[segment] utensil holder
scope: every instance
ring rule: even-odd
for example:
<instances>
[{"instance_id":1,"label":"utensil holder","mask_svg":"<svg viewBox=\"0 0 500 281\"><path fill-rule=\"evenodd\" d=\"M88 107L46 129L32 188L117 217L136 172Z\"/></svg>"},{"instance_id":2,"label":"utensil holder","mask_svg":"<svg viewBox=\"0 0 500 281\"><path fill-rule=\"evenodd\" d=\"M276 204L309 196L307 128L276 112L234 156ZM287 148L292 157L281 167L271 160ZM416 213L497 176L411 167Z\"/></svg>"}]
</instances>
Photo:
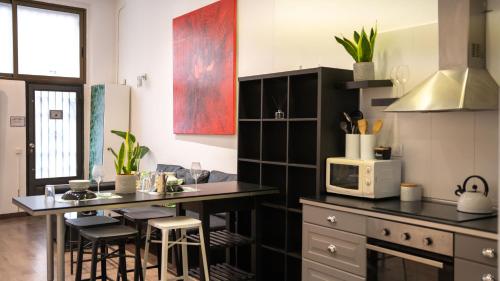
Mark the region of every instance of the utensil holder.
<instances>
[{"instance_id":1,"label":"utensil holder","mask_svg":"<svg viewBox=\"0 0 500 281\"><path fill-rule=\"evenodd\" d=\"M363 160L368 160L375 159L374 155L374 151L376 144L376 136L371 134L365 134L360 136L360 158Z\"/></svg>"},{"instance_id":2,"label":"utensil holder","mask_svg":"<svg viewBox=\"0 0 500 281\"><path fill-rule=\"evenodd\" d=\"M346 134L346 136L345 157L349 159L359 159L360 157L360 135L358 134Z\"/></svg>"}]
</instances>

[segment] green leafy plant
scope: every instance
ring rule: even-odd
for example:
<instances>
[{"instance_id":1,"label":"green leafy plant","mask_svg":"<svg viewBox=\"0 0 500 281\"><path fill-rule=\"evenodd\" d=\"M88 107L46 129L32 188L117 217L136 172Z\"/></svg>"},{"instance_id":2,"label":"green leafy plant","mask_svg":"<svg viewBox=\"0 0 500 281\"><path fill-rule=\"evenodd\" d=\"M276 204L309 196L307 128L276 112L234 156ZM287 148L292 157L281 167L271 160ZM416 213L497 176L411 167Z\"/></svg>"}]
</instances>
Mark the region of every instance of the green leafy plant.
<instances>
[{"instance_id":1,"label":"green leafy plant","mask_svg":"<svg viewBox=\"0 0 500 281\"><path fill-rule=\"evenodd\" d=\"M340 38L340 37L335 36L336 41L343 46L346 50L353 58L357 63L362 62L371 62L372 60L375 46L375 42L377 35L377 25L375 28L371 28L369 37L365 31L364 26L360 32L354 31L353 41L344 37Z\"/></svg>"},{"instance_id":2,"label":"green leafy plant","mask_svg":"<svg viewBox=\"0 0 500 281\"><path fill-rule=\"evenodd\" d=\"M126 132L113 130L110 132L124 139L124 141L121 145L118 153L110 147L107 149L115 156L115 169L117 174L125 175L129 175L134 173L138 171L139 167L140 161L150 150L147 146L140 146L139 143L136 143L136 137L129 132Z\"/></svg>"}]
</instances>

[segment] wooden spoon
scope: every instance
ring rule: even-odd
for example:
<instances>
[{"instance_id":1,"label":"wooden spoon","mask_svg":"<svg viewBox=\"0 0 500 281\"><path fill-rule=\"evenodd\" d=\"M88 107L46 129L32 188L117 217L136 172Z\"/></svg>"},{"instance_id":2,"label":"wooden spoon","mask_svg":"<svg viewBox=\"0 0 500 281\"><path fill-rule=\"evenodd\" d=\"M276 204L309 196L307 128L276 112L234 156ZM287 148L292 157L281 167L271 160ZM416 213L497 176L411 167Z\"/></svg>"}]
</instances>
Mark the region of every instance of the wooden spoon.
<instances>
[{"instance_id":1,"label":"wooden spoon","mask_svg":"<svg viewBox=\"0 0 500 281\"><path fill-rule=\"evenodd\" d=\"M362 120L358 120L358 128L360 132L362 135L366 134L367 129L368 125L368 123L366 119L360 119Z\"/></svg>"},{"instance_id":2,"label":"wooden spoon","mask_svg":"<svg viewBox=\"0 0 500 281\"><path fill-rule=\"evenodd\" d=\"M376 120L374 124L373 125L373 129L372 127L373 134L378 134L381 130L383 126L383 121L381 120Z\"/></svg>"}]
</instances>

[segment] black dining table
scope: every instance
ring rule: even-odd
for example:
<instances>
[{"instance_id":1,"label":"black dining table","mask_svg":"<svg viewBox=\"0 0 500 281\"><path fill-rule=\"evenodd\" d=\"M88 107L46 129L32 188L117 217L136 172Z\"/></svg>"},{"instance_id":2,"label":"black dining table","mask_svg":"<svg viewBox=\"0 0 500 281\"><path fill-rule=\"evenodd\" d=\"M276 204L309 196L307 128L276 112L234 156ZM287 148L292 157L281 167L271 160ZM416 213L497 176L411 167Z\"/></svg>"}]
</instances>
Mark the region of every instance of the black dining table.
<instances>
[{"instance_id":1,"label":"black dining table","mask_svg":"<svg viewBox=\"0 0 500 281\"><path fill-rule=\"evenodd\" d=\"M160 194L152 194L145 192L138 192L130 194L117 194L121 198L103 198L90 200L63 202L59 199L61 195L56 195L56 199L47 198L43 195L39 196L31 196L17 197L12 199L12 203L17 206L30 215L35 216L46 216L47 278L48 281L54 281L54 251L53 242L54 236L51 225L51 220L55 215L57 224L56 231L56 281L63 281L65 274L64 248L65 242L65 226L64 213L103 210L148 206L171 203L181 203L201 201L249 197L260 196L279 193L277 188L242 182L236 181L224 182L197 184L197 191Z\"/></svg>"}]
</instances>

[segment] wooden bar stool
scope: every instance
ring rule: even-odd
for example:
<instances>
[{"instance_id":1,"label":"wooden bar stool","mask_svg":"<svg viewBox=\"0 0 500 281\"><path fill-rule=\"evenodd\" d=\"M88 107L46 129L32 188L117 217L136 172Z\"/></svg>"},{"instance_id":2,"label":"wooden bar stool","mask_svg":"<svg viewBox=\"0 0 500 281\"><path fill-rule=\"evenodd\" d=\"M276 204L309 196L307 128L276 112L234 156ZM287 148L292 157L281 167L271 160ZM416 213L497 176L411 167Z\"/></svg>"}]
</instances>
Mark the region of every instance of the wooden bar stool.
<instances>
[{"instance_id":1,"label":"wooden bar stool","mask_svg":"<svg viewBox=\"0 0 500 281\"><path fill-rule=\"evenodd\" d=\"M119 257L119 276L123 281L127 281L126 256L125 246L128 239L132 239L136 240L136 252L140 251L137 241L139 239L137 230L128 226L120 225L111 225L80 230L80 245L78 255L76 278L74 279L77 281L81 281L82 275L83 253L86 240L90 242L92 247L91 281L96 281L97 273L97 264L99 259L101 263L101 278L103 281L107 280L106 265L106 258ZM144 280L141 267L140 256L134 255L135 262L134 271L134 281ZM112 244L118 244L119 247L118 254L107 254L105 248ZM102 251L98 254L99 247Z\"/></svg>"},{"instance_id":2,"label":"wooden bar stool","mask_svg":"<svg viewBox=\"0 0 500 281\"><path fill-rule=\"evenodd\" d=\"M143 275L146 279L146 268L148 260L148 255L150 243L162 243L162 248L161 281L167 281L168 250L175 245L181 245L182 249L182 259L183 275L169 280L189 280L188 256L187 245L193 245L200 246L201 250L203 265L205 280L209 281L208 268L202 223L200 220L183 216L179 216L177 217L149 220L146 235L146 242L144 255L143 268L144 272ZM198 228L200 238L200 242L188 242L187 229L192 229L194 228ZM161 230L162 234L162 240L151 240L151 235L152 227ZM172 230L181 230L181 237L174 241L169 241L169 237L168 233Z\"/></svg>"}]
</instances>

